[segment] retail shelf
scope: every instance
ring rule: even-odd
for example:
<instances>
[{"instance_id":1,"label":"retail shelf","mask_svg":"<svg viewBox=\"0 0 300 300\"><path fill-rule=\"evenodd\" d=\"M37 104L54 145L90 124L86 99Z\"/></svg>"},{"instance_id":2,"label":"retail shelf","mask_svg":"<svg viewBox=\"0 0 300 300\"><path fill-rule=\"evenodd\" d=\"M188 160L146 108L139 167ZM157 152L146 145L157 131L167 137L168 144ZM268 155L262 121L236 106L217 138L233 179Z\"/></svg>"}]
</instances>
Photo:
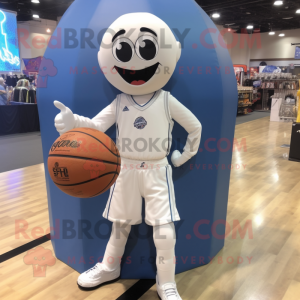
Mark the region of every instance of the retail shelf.
<instances>
[{"instance_id":1,"label":"retail shelf","mask_svg":"<svg viewBox=\"0 0 300 300\"><path fill-rule=\"evenodd\" d=\"M253 104L253 88L249 87L249 89L244 89L246 90L239 89L238 92L239 95L238 100L238 108L237 113L242 114L248 114L248 108L252 106ZM244 101L248 101L246 103L242 102Z\"/></svg>"},{"instance_id":2,"label":"retail shelf","mask_svg":"<svg viewBox=\"0 0 300 300\"><path fill-rule=\"evenodd\" d=\"M300 79L296 78L298 79L259 79L256 81L262 81L266 82L273 81L297 81Z\"/></svg>"}]
</instances>

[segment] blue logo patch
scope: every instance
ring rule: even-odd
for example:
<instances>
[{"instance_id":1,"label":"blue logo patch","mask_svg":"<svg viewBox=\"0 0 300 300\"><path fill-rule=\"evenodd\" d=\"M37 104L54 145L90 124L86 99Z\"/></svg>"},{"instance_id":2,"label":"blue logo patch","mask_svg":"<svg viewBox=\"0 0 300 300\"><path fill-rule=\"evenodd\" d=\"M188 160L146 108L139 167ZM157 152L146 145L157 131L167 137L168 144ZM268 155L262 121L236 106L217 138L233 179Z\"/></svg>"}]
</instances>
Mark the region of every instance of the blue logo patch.
<instances>
[{"instance_id":1,"label":"blue logo patch","mask_svg":"<svg viewBox=\"0 0 300 300\"><path fill-rule=\"evenodd\" d=\"M123 110L123 113L125 111L129 111L128 107L126 105Z\"/></svg>"},{"instance_id":2,"label":"blue logo patch","mask_svg":"<svg viewBox=\"0 0 300 300\"><path fill-rule=\"evenodd\" d=\"M135 127L138 129L144 129L147 124L147 122L143 117L139 117L135 120L134 124L134 128Z\"/></svg>"}]
</instances>

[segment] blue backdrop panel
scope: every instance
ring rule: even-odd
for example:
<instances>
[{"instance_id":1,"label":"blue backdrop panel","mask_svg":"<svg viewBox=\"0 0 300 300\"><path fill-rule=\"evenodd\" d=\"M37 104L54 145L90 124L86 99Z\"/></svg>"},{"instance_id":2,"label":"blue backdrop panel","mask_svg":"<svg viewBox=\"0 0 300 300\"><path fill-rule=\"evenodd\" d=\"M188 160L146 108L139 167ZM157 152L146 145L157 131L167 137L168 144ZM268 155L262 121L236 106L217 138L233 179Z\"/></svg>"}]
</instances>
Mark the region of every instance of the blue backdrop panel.
<instances>
[{"instance_id":1,"label":"blue backdrop panel","mask_svg":"<svg viewBox=\"0 0 300 300\"><path fill-rule=\"evenodd\" d=\"M52 46L47 49L45 57L52 60L57 70L56 76L48 78L47 87L39 89L38 96L44 157L46 170L48 152L53 142L58 136L53 124L55 115L59 112L53 105L53 100L59 100L69 107L75 113L91 118L114 100L119 91L110 85L100 70L97 59L98 48L106 28L121 15L134 12L150 12L166 22L183 45L182 54L175 72L170 81L164 89L170 92L196 115L203 125L202 140L198 154L180 168L173 168L173 176L178 209L182 220L176 224L177 234L176 254L177 258L176 272L182 272L208 262L224 246L224 240L212 232L212 226L215 220L226 220L227 205L231 158L232 150L222 151L217 149L217 142L224 138L220 145L224 150L233 139L237 104L237 95L236 82L230 57L227 50L220 46L218 40L219 32L205 34L205 43L200 41L200 34L208 28L216 29L215 25L201 8L193 0L138 0L90 0L87 6L86 0L76 0L66 12L53 36L62 36L62 45L53 40ZM66 195L53 184L47 170L46 174L50 219L55 253L58 258L80 272L90 268L99 258L101 262L110 234L111 223L103 219L102 215L108 196L108 192L93 199L77 199ZM144 224L133 227L123 259L122 278L155 278L155 249L152 237L152 228ZM173 149L183 150L187 136L185 130L176 124L173 133ZM90 44L83 42L79 35L84 31L86 36L93 34ZM223 224L217 226L217 234L222 235L226 231ZM216 151L208 150L204 143L211 138L216 139L208 144ZM114 139L115 128L111 128L107 133ZM206 45L216 43L216 49ZM198 227L200 220L208 220ZM186 33L184 40L179 38ZM199 233L208 237L202 238ZM222 163L227 167L222 169Z\"/></svg>"}]
</instances>

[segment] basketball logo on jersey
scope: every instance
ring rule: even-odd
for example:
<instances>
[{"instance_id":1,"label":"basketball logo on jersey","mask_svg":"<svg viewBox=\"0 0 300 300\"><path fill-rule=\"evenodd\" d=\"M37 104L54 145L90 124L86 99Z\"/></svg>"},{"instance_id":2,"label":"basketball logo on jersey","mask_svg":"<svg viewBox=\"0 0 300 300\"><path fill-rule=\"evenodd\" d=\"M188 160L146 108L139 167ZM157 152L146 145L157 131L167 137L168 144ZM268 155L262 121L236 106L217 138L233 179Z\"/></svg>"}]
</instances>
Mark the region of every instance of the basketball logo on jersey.
<instances>
[{"instance_id":1,"label":"basketball logo on jersey","mask_svg":"<svg viewBox=\"0 0 300 300\"><path fill-rule=\"evenodd\" d=\"M128 107L126 105L123 110L123 112L128 111L129 111Z\"/></svg>"},{"instance_id":2,"label":"basketball logo on jersey","mask_svg":"<svg viewBox=\"0 0 300 300\"><path fill-rule=\"evenodd\" d=\"M138 129L144 129L147 124L147 122L143 117L139 117L135 120L134 124L134 128L135 127Z\"/></svg>"}]
</instances>

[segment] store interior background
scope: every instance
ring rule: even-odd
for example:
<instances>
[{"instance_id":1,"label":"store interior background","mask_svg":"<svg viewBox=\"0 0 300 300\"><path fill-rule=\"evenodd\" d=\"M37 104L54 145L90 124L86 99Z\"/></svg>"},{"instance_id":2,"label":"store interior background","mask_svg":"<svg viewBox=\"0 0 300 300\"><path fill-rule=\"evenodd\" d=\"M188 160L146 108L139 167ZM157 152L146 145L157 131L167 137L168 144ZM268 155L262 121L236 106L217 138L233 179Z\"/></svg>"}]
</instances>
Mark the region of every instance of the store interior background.
<instances>
[{"instance_id":1,"label":"store interior background","mask_svg":"<svg viewBox=\"0 0 300 300\"><path fill-rule=\"evenodd\" d=\"M0 173L42 163L43 161L42 148L40 132L31 132L29 133L24 133L0 136L0 154L2 152L0 168ZM23 36L23 31L30 35L26 41L28 45L24 42L23 43L19 41L19 45L21 66L21 72L13 72L13 74L21 75L24 68L23 58L29 59L44 55L47 47L46 41L49 40L57 26L60 19L59 17L57 21L42 19L17 22L19 32L21 32L21 39ZM31 43L37 43L34 47ZM51 33L46 31L50 29ZM42 41L38 43L35 41ZM0 73L6 73L5 71Z\"/></svg>"},{"instance_id":2,"label":"store interior background","mask_svg":"<svg viewBox=\"0 0 300 300\"><path fill-rule=\"evenodd\" d=\"M295 47L290 44L300 42L300 29L280 30L272 29L276 35L271 35L267 32L261 32L255 33L256 28L254 23L254 29L246 32L248 33L248 39L255 41L252 46L248 46L246 39L243 39L241 33L234 33L239 37L234 47L229 46L228 50L232 59L233 64L247 65L248 69L252 67L258 67L260 63L264 61L269 65L284 66L288 69L291 64L296 64L293 74L300 73L300 67L297 67L297 62L294 58L295 52ZM17 26L20 33L19 39L19 43L21 67L21 72L13 74L22 74L24 67L23 58L28 59L43 56L47 47L47 42L58 25L62 15L73 1L67 1L61 0L54 4L51 11L47 10L36 11L40 14L39 18L33 18L29 14L35 12L31 10L26 12L18 18ZM0 151L2 154L3 162L0 167L0 172L3 172L41 163L43 162L40 132L29 133L0 136ZM219 31L224 33L224 29L228 30L223 36L226 44L231 45L233 41L234 26L219 25L223 22L221 12L221 17L214 20ZM257 118L264 117L270 113L269 111L239 116L237 116L237 124L253 120ZM24 44L24 32L28 32L29 35ZM280 32L284 32L285 36L279 37ZM300 13L294 17L300 18ZM207 13L211 16L213 11ZM42 3L36 3L36 5L42 5ZM248 14L247 19L252 18ZM241 40L243 45L241 48Z\"/></svg>"}]
</instances>

